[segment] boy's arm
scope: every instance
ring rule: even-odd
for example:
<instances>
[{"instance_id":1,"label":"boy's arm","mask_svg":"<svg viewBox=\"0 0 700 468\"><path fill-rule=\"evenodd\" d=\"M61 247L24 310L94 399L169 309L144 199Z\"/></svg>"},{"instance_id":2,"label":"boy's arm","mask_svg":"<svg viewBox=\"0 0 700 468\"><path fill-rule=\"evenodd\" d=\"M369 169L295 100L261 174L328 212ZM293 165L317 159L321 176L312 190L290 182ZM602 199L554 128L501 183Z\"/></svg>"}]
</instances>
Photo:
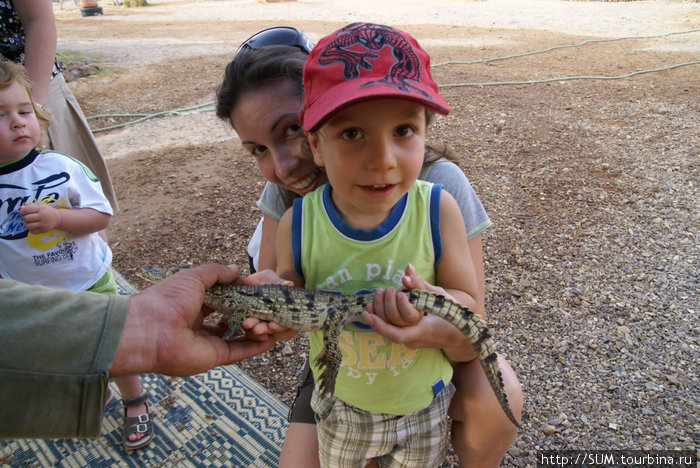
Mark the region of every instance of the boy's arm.
<instances>
[{"instance_id":1,"label":"boy's arm","mask_svg":"<svg viewBox=\"0 0 700 468\"><path fill-rule=\"evenodd\" d=\"M294 268L291 237L292 219L292 207L282 216L277 230L276 239L276 252L277 262L276 272L281 278L292 281L295 286L303 287L304 285L302 278L298 276Z\"/></svg>"},{"instance_id":2,"label":"boy's arm","mask_svg":"<svg viewBox=\"0 0 700 468\"><path fill-rule=\"evenodd\" d=\"M451 195L443 190L441 195L440 212L440 222L443 252L436 273L436 282L437 286L444 288L449 295L475 313L485 317L483 290L478 284L478 276L474 266L461 212L457 203ZM441 346L448 359L457 362L470 361L477 356L464 336L459 333L456 327L442 320L451 329L451 333L458 332L461 338L455 336Z\"/></svg>"},{"instance_id":3,"label":"boy's arm","mask_svg":"<svg viewBox=\"0 0 700 468\"><path fill-rule=\"evenodd\" d=\"M275 275L270 272L268 276L277 277L273 283L276 284L303 286L303 282L294 271L291 244L291 209L289 209L281 219L277 230L276 243L277 270ZM298 332L282 326L275 322L262 321L253 317L248 317L241 323L241 327L245 330L247 338L255 340L266 340L269 336L273 336L278 340L286 340L295 336Z\"/></svg>"},{"instance_id":4,"label":"boy's arm","mask_svg":"<svg viewBox=\"0 0 700 468\"><path fill-rule=\"evenodd\" d=\"M88 234L106 229L111 219L111 214L101 212L91 208L61 209L57 209L43 203L29 203L19 207L19 213L22 217L27 228L32 234L41 234L56 229L75 234Z\"/></svg>"},{"instance_id":5,"label":"boy's arm","mask_svg":"<svg viewBox=\"0 0 700 468\"><path fill-rule=\"evenodd\" d=\"M264 269L276 270L276 234L279 224L279 222L274 218L266 213L263 214L263 223L258 264L259 270L266 270Z\"/></svg>"},{"instance_id":6,"label":"boy's arm","mask_svg":"<svg viewBox=\"0 0 700 468\"><path fill-rule=\"evenodd\" d=\"M388 288L375 294L375 304L367 309L379 315L366 314L366 319L374 330L396 343L402 343L412 348L438 347L443 349L448 359L457 362L469 361L477 357L466 340L457 328L446 321L432 314L424 315L409 304L406 296L392 289ZM479 288L477 277L459 208L453 197L443 190L441 198L441 231L443 243L443 254L437 268L437 286L430 285L418 275L412 267L407 267L403 283L408 288L423 289L453 298L474 312L484 315L483 296L483 288Z\"/></svg>"},{"instance_id":7,"label":"boy's arm","mask_svg":"<svg viewBox=\"0 0 700 468\"><path fill-rule=\"evenodd\" d=\"M442 287L456 300L464 305L472 311L485 317L483 289L479 287L477 274L472 257L460 209L453 197L443 189L441 197L440 212L440 225L442 241L442 256L438 264L436 274L436 285Z\"/></svg>"}]
</instances>

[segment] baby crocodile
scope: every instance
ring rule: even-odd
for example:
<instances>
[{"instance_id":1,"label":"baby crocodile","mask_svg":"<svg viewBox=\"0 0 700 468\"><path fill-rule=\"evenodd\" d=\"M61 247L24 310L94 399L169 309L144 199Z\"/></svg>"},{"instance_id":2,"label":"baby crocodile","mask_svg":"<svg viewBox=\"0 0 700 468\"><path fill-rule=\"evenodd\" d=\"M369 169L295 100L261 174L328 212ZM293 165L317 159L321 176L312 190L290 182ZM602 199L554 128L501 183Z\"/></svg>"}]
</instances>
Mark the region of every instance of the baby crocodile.
<instances>
[{"instance_id":1,"label":"baby crocodile","mask_svg":"<svg viewBox=\"0 0 700 468\"><path fill-rule=\"evenodd\" d=\"M373 303L374 293L343 295L294 287L274 285L235 286L216 283L205 295L204 303L224 316L228 322L230 328L237 328L242 320L250 316L263 320L276 322L288 328L300 331L323 331L324 349L316 359L316 363L323 369L320 379L320 390L324 393L333 393L335 381L342 359L342 354L338 345L338 337L345 325L353 321L362 320L362 313L367 305ZM462 305L444 296L421 290L411 289L403 291L412 305L417 309L440 317L457 327L470 343L504 412L513 424L520 427L509 406L502 375L498 362L494 342L483 318ZM152 266L143 266L145 276L157 281L179 269L175 267L167 272Z\"/></svg>"}]
</instances>

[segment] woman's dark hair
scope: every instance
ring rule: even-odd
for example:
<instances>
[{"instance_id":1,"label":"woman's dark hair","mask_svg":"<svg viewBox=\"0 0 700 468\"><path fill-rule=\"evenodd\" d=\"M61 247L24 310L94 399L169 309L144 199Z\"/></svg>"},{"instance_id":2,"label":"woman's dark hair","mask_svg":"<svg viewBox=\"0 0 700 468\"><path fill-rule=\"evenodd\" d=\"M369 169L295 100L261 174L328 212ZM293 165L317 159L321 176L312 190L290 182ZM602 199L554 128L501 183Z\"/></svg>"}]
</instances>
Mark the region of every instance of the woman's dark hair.
<instances>
[{"instance_id":1,"label":"woman's dark hair","mask_svg":"<svg viewBox=\"0 0 700 468\"><path fill-rule=\"evenodd\" d=\"M456 156L446 143L442 142L439 143L431 140L427 140L426 143L424 165L426 167L431 165L440 159L446 159L452 162L456 162ZM434 122L438 115L433 111L427 110L426 115L426 121L428 128Z\"/></svg>"},{"instance_id":2,"label":"woman's dark hair","mask_svg":"<svg viewBox=\"0 0 700 468\"><path fill-rule=\"evenodd\" d=\"M445 159L452 162L456 163L457 159L454 153L448 146L446 143L439 143L428 141L426 144L424 166L428 166L440 159Z\"/></svg>"},{"instance_id":3,"label":"woman's dark hair","mask_svg":"<svg viewBox=\"0 0 700 468\"><path fill-rule=\"evenodd\" d=\"M220 119L229 121L231 112L243 96L264 88L278 81L288 81L298 87L299 98L303 95L303 85L302 78L304 62L308 55L296 46L268 46L261 49L242 49L235 55L233 60L227 64L222 83L218 86L216 94L216 114Z\"/></svg>"}]
</instances>

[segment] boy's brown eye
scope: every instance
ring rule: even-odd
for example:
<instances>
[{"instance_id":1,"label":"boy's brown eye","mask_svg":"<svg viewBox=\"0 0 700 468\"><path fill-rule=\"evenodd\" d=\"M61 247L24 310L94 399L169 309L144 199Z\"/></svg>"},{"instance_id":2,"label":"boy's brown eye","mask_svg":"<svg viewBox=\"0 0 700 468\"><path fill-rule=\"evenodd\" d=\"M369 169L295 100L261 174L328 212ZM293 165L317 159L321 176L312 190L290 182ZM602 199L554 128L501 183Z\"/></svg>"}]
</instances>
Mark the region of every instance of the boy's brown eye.
<instances>
[{"instance_id":1,"label":"boy's brown eye","mask_svg":"<svg viewBox=\"0 0 700 468\"><path fill-rule=\"evenodd\" d=\"M402 137L411 136L414 132L414 128L409 125L400 125L396 130L396 135Z\"/></svg>"},{"instance_id":2,"label":"boy's brown eye","mask_svg":"<svg viewBox=\"0 0 700 468\"><path fill-rule=\"evenodd\" d=\"M359 137L359 130L355 128L348 128L350 129L345 129L342 133L343 138L353 140L351 139L355 139Z\"/></svg>"}]
</instances>

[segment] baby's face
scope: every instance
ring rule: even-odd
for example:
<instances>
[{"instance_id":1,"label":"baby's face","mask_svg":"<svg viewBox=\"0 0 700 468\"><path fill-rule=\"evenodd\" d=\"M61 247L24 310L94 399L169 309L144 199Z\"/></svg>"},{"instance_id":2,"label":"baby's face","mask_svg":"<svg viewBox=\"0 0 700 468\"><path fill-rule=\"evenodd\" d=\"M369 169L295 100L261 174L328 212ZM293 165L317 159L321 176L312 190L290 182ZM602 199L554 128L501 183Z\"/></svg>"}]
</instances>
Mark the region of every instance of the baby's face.
<instances>
[{"instance_id":1,"label":"baby's face","mask_svg":"<svg viewBox=\"0 0 700 468\"><path fill-rule=\"evenodd\" d=\"M0 90L0 163L6 163L20 158L40 143L41 129L26 88L17 82L13 82L12 84Z\"/></svg>"}]
</instances>

